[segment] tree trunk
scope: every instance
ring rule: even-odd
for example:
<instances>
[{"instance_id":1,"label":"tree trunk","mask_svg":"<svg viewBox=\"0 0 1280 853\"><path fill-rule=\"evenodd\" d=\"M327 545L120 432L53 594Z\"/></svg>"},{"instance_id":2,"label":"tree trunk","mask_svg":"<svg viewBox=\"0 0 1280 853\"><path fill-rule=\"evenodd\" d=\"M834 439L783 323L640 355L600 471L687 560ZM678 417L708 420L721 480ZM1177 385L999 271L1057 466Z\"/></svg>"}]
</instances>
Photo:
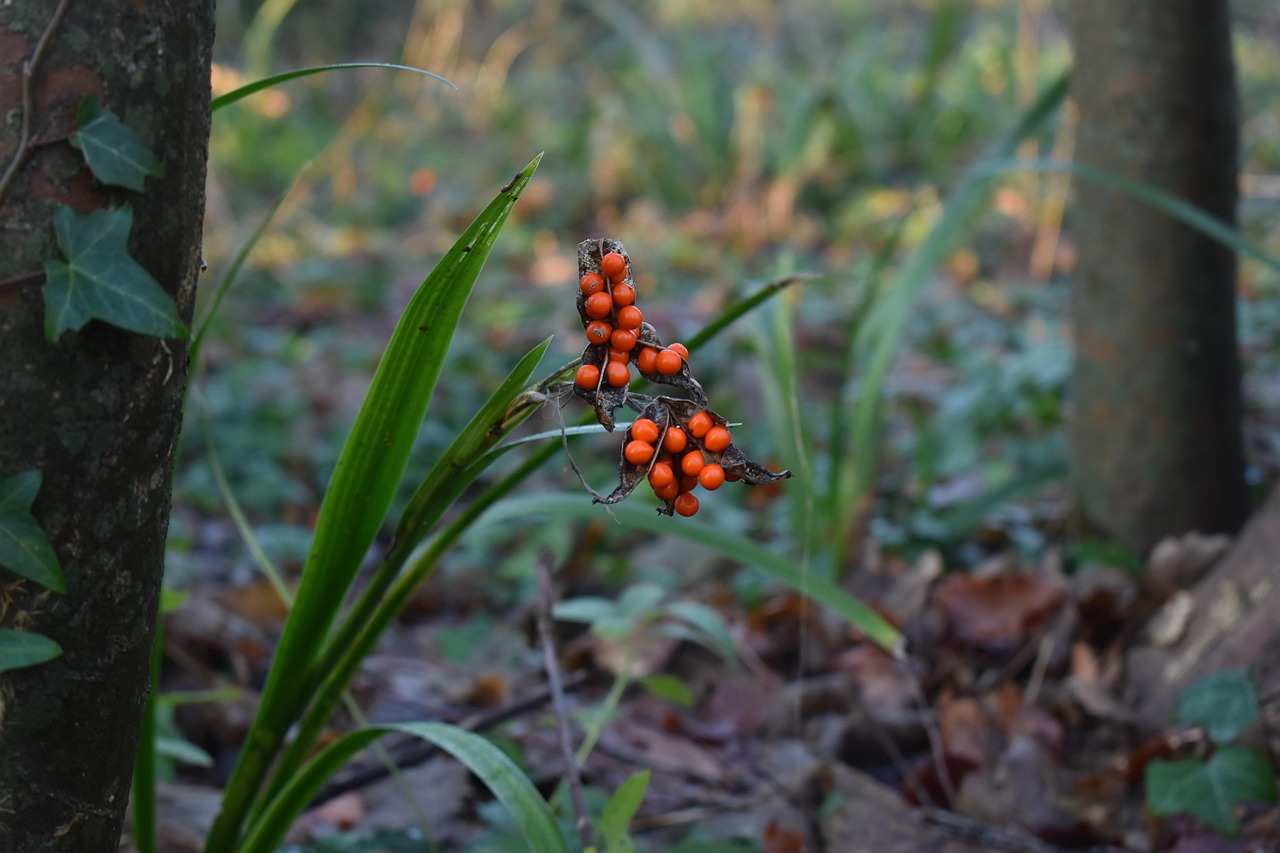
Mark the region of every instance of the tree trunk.
<instances>
[{"instance_id":1,"label":"tree trunk","mask_svg":"<svg viewBox=\"0 0 1280 853\"><path fill-rule=\"evenodd\" d=\"M1070 423L1074 497L1085 528L1144 553L1163 537L1188 531L1235 532L1248 513L1241 429L1242 404L1235 327L1235 252L1118 190L1080 179L1076 187L1075 231L1079 255L1072 305L1077 349L1072 385L1073 413ZM1071 28L1075 55L1073 86L1078 105L1077 160L1178 196L1233 224L1237 197L1237 107L1228 4L1225 0L1072 0L1062 6Z\"/></svg>"},{"instance_id":2,"label":"tree trunk","mask_svg":"<svg viewBox=\"0 0 1280 853\"><path fill-rule=\"evenodd\" d=\"M51 221L56 207L67 203L81 213L132 203L135 216L129 251L175 299L184 322L190 322L198 270L208 141L213 0L72 0L44 49L33 85L30 118L35 144L0 205L0 478L39 468L44 482L31 511L52 541L67 580L66 595L53 594L0 569L0 625L47 635L60 643L64 654L52 662L0 675L0 850L115 851L118 847L144 705L171 496L171 469L186 380L187 344L133 333L95 321L50 343L44 337L43 263L57 253ZM149 178L143 193L106 188L91 178L81 154L67 143L81 98L91 93L152 149L163 163L164 178ZM22 113L21 72L55 13L56 0L0 3L0 170L9 165L18 146Z\"/></svg>"}]
</instances>

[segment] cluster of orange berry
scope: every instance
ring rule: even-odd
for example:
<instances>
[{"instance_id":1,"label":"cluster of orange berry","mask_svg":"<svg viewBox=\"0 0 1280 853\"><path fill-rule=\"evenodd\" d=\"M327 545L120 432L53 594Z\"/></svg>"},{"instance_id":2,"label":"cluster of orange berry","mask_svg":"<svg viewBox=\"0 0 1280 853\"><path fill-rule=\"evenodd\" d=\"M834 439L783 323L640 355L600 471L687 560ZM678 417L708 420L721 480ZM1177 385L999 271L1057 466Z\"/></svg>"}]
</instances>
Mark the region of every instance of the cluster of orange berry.
<instances>
[{"instance_id":1,"label":"cluster of orange berry","mask_svg":"<svg viewBox=\"0 0 1280 853\"><path fill-rule=\"evenodd\" d=\"M700 485L708 491L718 489L723 483L740 481L753 485L789 478L790 471L775 473L751 461L734 446L726 420L708 408L703 390L690 371L687 348L677 343L664 346L637 306L630 262L623 244L608 238L585 240L579 246L579 291L577 303L588 341L573 381L574 392L594 405L599 422L610 432L615 427L614 410L625 405L640 414L627 431L620 466L620 484L610 495L596 500L611 505L624 499L645 479L664 505L658 512L692 517L700 503L692 492ZM649 381L682 389L688 398L654 397L630 392L631 364Z\"/></svg>"}]
</instances>

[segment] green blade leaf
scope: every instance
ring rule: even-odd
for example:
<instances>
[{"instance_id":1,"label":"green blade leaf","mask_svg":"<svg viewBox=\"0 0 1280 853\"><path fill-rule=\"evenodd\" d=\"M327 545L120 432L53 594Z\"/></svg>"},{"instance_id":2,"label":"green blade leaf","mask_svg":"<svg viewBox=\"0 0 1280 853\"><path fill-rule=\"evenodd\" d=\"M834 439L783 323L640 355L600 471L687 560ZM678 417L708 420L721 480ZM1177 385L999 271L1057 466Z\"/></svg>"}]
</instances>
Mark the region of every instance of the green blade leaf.
<instances>
[{"instance_id":1,"label":"green blade leaf","mask_svg":"<svg viewBox=\"0 0 1280 853\"><path fill-rule=\"evenodd\" d=\"M342 451L319 511L312 547L263 692L262 704L225 795L223 811L210 832L209 849L229 849L235 842L241 824L283 739L319 683L311 667L394 497L464 305L499 232L542 157L538 155L471 224L423 282L402 315L375 372L371 386Z\"/></svg>"},{"instance_id":2,"label":"green blade leaf","mask_svg":"<svg viewBox=\"0 0 1280 853\"><path fill-rule=\"evenodd\" d=\"M1192 683L1180 695L1174 709L1174 720L1183 723L1204 725L1210 738L1219 745L1230 742L1259 717L1259 702L1254 684L1243 669L1232 669L1206 676Z\"/></svg>"},{"instance_id":3,"label":"green blade leaf","mask_svg":"<svg viewBox=\"0 0 1280 853\"><path fill-rule=\"evenodd\" d=\"M645 770L631 776L619 786L606 805L598 827L603 845L603 853L631 853L635 848L628 829L631 821L645 798L650 779L651 771Z\"/></svg>"},{"instance_id":4,"label":"green blade leaf","mask_svg":"<svg viewBox=\"0 0 1280 853\"><path fill-rule=\"evenodd\" d=\"M0 480L0 565L19 575L60 593L65 592L65 583L59 563L47 536L30 512L30 508L41 487L41 473L37 469Z\"/></svg>"},{"instance_id":5,"label":"green blade leaf","mask_svg":"<svg viewBox=\"0 0 1280 853\"><path fill-rule=\"evenodd\" d=\"M144 190L145 179L148 175L163 176L163 168L153 152L113 114L100 106L96 95L92 94L82 100L77 114L77 129L69 138L70 144L81 151L95 177L104 184L124 187L140 192Z\"/></svg>"},{"instance_id":6,"label":"green blade leaf","mask_svg":"<svg viewBox=\"0 0 1280 853\"><path fill-rule=\"evenodd\" d=\"M626 527L681 538L714 550L745 564L756 568L839 614L891 654L900 655L902 639L897 630L874 611L829 580L816 573L804 571L797 562L734 534L691 519L674 520L655 514L650 507L628 504L611 506L612 514ZM505 500L485 513L483 523L526 523L545 516L599 519L602 511L582 495L570 493L551 493Z\"/></svg>"},{"instance_id":7,"label":"green blade leaf","mask_svg":"<svg viewBox=\"0 0 1280 853\"><path fill-rule=\"evenodd\" d=\"M211 101L211 111L215 111L264 89L298 78L340 69L365 68L386 68L413 72L441 81L456 91L457 87L444 77L420 68L389 63L363 62L354 63L338 63L292 70L269 76L245 85L215 98Z\"/></svg>"},{"instance_id":8,"label":"green blade leaf","mask_svg":"<svg viewBox=\"0 0 1280 853\"><path fill-rule=\"evenodd\" d=\"M1233 746L1220 749L1206 761L1195 759L1171 762L1157 759L1148 765L1145 772L1148 804L1154 813L1161 816L1185 813L1224 833L1235 834L1241 828L1233 808L1244 800L1272 802L1276 799L1275 779L1265 759L1255 751L1243 747Z\"/></svg>"},{"instance_id":9,"label":"green blade leaf","mask_svg":"<svg viewBox=\"0 0 1280 853\"><path fill-rule=\"evenodd\" d=\"M174 301L147 272L128 254L127 241L132 222L132 211L128 205L116 210L96 210L83 217L64 205L56 211L54 221L57 242L66 262L55 259L46 262L46 281L44 288L46 307L45 329L48 340L54 341L66 330L79 330L93 318L142 334L185 339L189 333L178 316Z\"/></svg>"},{"instance_id":10,"label":"green blade leaf","mask_svg":"<svg viewBox=\"0 0 1280 853\"><path fill-rule=\"evenodd\" d=\"M62 652L60 646L53 640L45 636L28 632L21 632L8 629L0 629L0 673L10 670L38 665L58 657Z\"/></svg>"},{"instance_id":11,"label":"green blade leaf","mask_svg":"<svg viewBox=\"0 0 1280 853\"><path fill-rule=\"evenodd\" d=\"M267 853L276 849L295 818L319 790L326 780L353 756L383 734L401 731L432 743L452 755L480 779L511 814L525 835L529 848L536 853L568 853L569 848L548 806L528 779L508 756L483 737L448 724L419 722L363 728L339 738L315 755L298 773L294 774L270 806L249 830L238 853Z\"/></svg>"}]
</instances>

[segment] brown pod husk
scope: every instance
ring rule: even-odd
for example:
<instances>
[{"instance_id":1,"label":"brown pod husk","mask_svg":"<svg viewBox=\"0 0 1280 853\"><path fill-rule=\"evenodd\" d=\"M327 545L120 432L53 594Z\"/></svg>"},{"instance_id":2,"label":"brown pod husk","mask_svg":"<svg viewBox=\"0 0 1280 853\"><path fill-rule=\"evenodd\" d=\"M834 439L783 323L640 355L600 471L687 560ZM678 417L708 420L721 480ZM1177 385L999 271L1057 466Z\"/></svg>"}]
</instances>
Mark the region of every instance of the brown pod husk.
<instances>
[{"instance_id":1,"label":"brown pod husk","mask_svg":"<svg viewBox=\"0 0 1280 853\"><path fill-rule=\"evenodd\" d=\"M640 370L637 363L637 369L644 378L656 384L678 388L688 394L691 400L704 409L708 402L702 387L693 376L687 360L683 359L680 372L672 375L661 374L656 371L651 372ZM647 346L661 350L665 348L652 325L644 321L641 325L638 337L637 349Z\"/></svg>"},{"instance_id":2,"label":"brown pod husk","mask_svg":"<svg viewBox=\"0 0 1280 853\"><path fill-rule=\"evenodd\" d=\"M631 428L627 430L623 441L619 467L619 485L605 498L597 498L594 502L612 504L620 502L629 496L646 478L660 454L661 437L665 434L669 420L667 408L663 404L662 398L653 401L642 410L637 418L650 418L659 428L659 439L655 452L648 462L642 465L634 465L625 458L625 447L633 438Z\"/></svg>"}]
</instances>

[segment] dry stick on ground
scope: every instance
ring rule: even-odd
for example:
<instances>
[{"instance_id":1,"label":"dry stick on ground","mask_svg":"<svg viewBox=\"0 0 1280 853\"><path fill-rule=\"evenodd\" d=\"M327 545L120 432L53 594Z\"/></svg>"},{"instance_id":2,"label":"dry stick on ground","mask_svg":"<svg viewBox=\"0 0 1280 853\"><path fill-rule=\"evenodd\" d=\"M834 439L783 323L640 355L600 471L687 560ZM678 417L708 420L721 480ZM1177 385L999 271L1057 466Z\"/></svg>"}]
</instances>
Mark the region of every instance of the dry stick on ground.
<instances>
[{"instance_id":1,"label":"dry stick on ground","mask_svg":"<svg viewBox=\"0 0 1280 853\"><path fill-rule=\"evenodd\" d=\"M33 82L48 41L59 23L69 4L69 0L60 0L48 24L40 37L30 58L23 63L21 96L22 100L22 123L18 145L11 160L0 179L0 199L4 196L31 148L31 129L33 109Z\"/></svg>"},{"instance_id":2,"label":"dry stick on ground","mask_svg":"<svg viewBox=\"0 0 1280 853\"><path fill-rule=\"evenodd\" d=\"M456 723L458 728L471 732L483 732L538 708L551 698L551 689L542 689L520 700L496 709L470 715ZM309 808L317 807L347 792L360 789L389 777L391 772L385 764L374 764L351 773L324 786L309 804ZM443 751L433 744L414 738L409 738L401 744L390 749L391 757L396 767L402 770L420 765ZM592 679L589 673L579 672L568 676L563 685L567 691L573 691L587 684Z\"/></svg>"},{"instance_id":3,"label":"dry stick on ground","mask_svg":"<svg viewBox=\"0 0 1280 853\"><path fill-rule=\"evenodd\" d=\"M585 805L580 776L569 731L568 718L554 640L554 625L552 617L553 599L551 568L552 557L544 552L536 561L539 586L539 601L537 621L542 643L548 679L571 799L576 817L576 825L584 848L594 848L594 834Z\"/></svg>"}]
</instances>

